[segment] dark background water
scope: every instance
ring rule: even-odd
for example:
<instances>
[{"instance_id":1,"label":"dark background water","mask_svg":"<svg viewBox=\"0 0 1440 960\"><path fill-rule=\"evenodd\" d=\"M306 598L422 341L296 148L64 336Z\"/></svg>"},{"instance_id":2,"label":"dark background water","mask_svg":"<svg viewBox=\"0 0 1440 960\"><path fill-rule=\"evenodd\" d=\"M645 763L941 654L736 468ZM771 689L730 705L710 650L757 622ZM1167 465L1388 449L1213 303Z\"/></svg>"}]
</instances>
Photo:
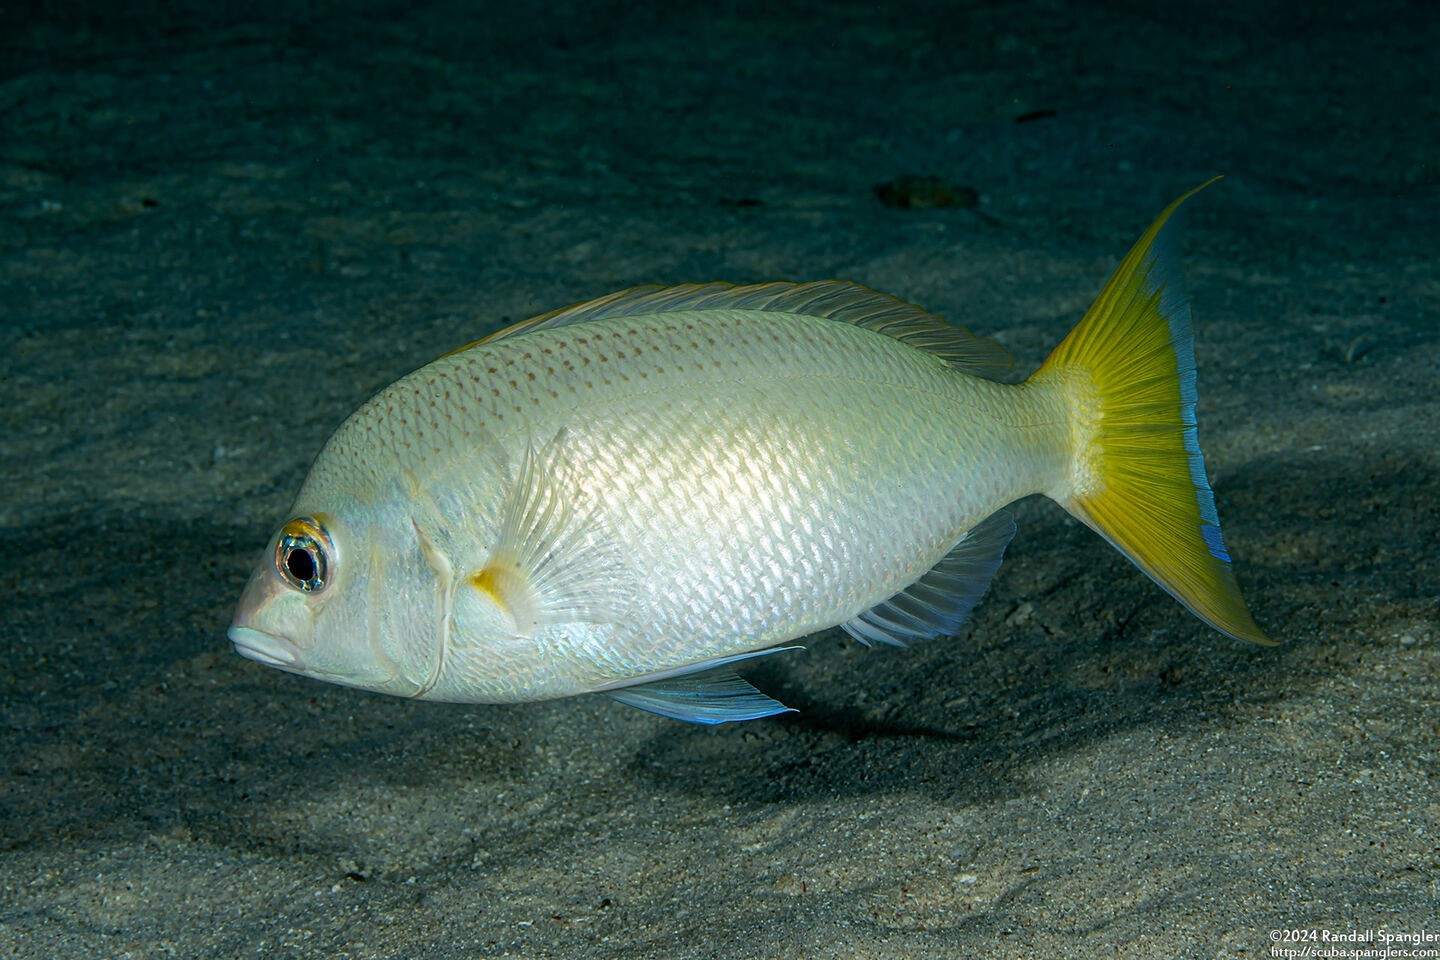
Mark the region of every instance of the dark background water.
<instances>
[{"instance_id":1,"label":"dark background water","mask_svg":"<svg viewBox=\"0 0 1440 960\"><path fill-rule=\"evenodd\" d=\"M1423 927L1440 902L1437 408L1438 19L1432 4L1014 4L299 4L261 12L242 5L11 3L0 7L0 759L0 947L19 957L240 955L606 957L1261 956L1273 927ZM1202 438L1241 581L1278 650L1244 648L1206 630L1095 537L1044 503L1021 504L1022 529L990 596L960 639L901 651L864 651L833 637L754 676L800 715L703 731L589 699L505 708L409 704L285 676L234 657L222 633L247 572L325 437L355 405L396 376L510 321L640 282L840 278L865 282L997 338L1031 366L1072 326L1126 247L1168 200L1218 172L1227 178L1193 201L1185 251L1196 304ZM888 207L875 188L907 174L941 179L957 206Z\"/></svg>"}]
</instances>

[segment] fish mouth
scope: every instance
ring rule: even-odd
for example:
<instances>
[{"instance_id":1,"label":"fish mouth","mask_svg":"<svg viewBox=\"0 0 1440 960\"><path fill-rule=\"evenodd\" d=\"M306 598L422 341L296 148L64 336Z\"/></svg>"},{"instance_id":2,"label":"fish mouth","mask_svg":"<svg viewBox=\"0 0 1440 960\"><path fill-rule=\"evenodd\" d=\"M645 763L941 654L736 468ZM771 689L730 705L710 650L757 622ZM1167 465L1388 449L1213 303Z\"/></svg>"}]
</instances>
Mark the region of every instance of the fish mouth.
<instances>
[{"instance_id":1,"label":"fish mouth","mask_svg":"<svg viewBox=\"0 0 1440 960\"><path fill-rule=\"evenodd\" d=\"M227 630L227 635L240 655L267 665L291 671L301 671L306 668L297 647L287 639L248 627L233 625Z\"/></svg>"}]
</instances>

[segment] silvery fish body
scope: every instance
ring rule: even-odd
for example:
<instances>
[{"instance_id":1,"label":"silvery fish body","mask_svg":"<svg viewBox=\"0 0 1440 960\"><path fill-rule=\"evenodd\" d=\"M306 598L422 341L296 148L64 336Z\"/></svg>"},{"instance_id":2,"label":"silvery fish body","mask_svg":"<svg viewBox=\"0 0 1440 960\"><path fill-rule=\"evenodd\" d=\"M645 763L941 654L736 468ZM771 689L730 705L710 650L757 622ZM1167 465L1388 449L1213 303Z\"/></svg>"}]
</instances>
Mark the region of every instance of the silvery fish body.
<instances>
[{"instance_id":1,"label":"silvery fish body","mask_svg":"<svg viewBox=\"0 0 1440 960\"><path fill-rule=\"evenodd\" d=\"M1027 493L1046 493L1092 523L1191 608L1226 632L1245 637L1254 625L1213 614L1145 564L1145 545L1128 545L1079 507L1095 497L1105 434L1091 422L1105 398L1077 362L1049 364L1024 384L988 380L1009 360L1001 349L906 304L849 283L639 288L540 317L436 360L384 389L353 414L328 441L242 599L231 636L243 654L292 672L409 697L466 702L517 702L596 692L666 715L707 722L752 718L785 709L728 671L735 662L838 624L862 641L892 643L954 632L984 591L1015 528L1001 507ZM1195 493L1196 448L1181 455L1198 535L1214 513L1208 487ZM1142 292L1159 284L1153 255L1133 284ZM1176 388L1176 417L1193 413L1193 400ZM1224 551L1207 548L1210 565L1229 577Z\"/></svg>"}]
</instances>

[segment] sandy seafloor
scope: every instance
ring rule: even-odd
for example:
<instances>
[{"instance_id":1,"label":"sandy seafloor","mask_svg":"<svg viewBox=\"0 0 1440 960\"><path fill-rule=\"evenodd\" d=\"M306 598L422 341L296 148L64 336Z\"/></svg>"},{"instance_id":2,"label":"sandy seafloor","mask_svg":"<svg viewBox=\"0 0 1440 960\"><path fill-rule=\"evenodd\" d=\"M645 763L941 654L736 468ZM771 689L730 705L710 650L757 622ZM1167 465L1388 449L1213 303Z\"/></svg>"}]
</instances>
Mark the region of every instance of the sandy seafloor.
<instances>
[{"instance_id":1,"label":"sandy seafloor","mask_svg":"<svg viewBox=\"0 0 1440 960\"><path fill-rule=\"evenodd\" d=\"M0 954L26 957L843 958L1269 956L1272 929L1440 931L1440 400L1438 17L1427 3L1066 4L1036 0L994 4L617 4L303 3L281 14L181 1L100 13L68 1L0 6ZM439 354L531 314L641 282L845 278L909 299L1003 342L1031 367L1070 329L1128 245L1168 200L1217 172L1228 177L1192 202L1185 248L1196 318L1202 442L1240 580L1277 648L1242 646L1204 627L1094 535L1045 501L1020 504L1021 529L989 596L956 640L872 651L832 634L750 673L800 714L703 729L593 698L495 708L405 702L284 675L235 656L223 632L244 579L326 435L373 390ZM904 173L940 177L979 196L975 208L889 209L873 188Z\"/></svg>"}]
</instances>

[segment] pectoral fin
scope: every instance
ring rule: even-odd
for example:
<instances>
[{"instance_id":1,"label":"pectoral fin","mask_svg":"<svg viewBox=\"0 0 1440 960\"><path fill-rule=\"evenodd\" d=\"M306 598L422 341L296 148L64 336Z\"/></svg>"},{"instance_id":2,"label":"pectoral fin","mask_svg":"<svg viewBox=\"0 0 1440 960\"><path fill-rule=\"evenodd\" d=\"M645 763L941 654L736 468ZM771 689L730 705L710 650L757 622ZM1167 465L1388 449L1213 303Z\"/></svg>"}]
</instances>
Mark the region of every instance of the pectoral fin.
<instances>
[{"instance_id":1,"label":"pectoral fin","mask_svg":"<svg viewBox=\"0 0 1440 960\"><path fill-rule=\"evenodd\" d=\"M484 566L470 573L463 587L492 602L513 621L518 635L529 636L544 625L571 622L608 622L622 617L634 594L618 553L599 527L594 513L583 513L577 506L577 492L570 488L560 450L563 433L540 450L527 446L503 504L498 536Z\"/></svg>"}]
</instances>

